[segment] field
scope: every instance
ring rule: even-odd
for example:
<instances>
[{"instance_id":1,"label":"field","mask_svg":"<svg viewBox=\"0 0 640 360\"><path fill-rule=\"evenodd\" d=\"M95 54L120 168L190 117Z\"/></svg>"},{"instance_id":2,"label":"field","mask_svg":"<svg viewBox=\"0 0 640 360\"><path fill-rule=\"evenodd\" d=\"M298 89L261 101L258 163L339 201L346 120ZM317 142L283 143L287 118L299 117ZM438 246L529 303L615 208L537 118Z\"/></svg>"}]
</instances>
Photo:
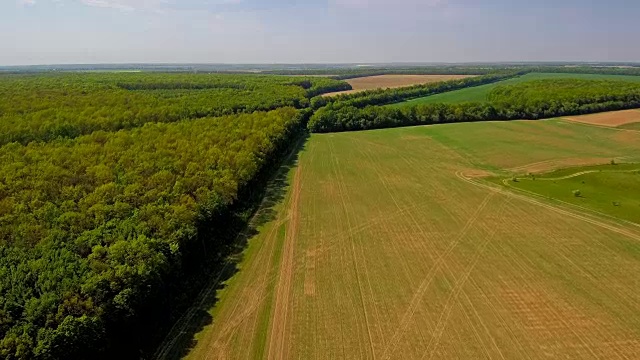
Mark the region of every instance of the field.
<instances>
[{"instance_id":1,"label":"field","mask_svg":"<svg viewBox=\"0 0 640 360\"><path fill-rule=\"evenodd\" d=\"M199 311L206 314L202 329L176 329L176 334L196 334L186 348L167 346L160 354L163 358L218 359L351 359L600 358L632 359L640 352L640 293L637 280L640 273L640 227L568 208L546 200L515 193L480 179L487 175L503 176L535 167L542 171L573 164L602 164L612 158L640 161L640 133L556 120L452 124L346 133L312 135L288 174L286 192L260 210L269 217L249 243L238 273L216 294L217 304L209 309L203 300Z\"/></svg>"},{"instance_id":2,"label":"field","mask_svg":"<svg viewBox=\"0 0 640 360\"><path fill-rule=\"evenodd\" d=\"M623 125L619 126L619 128L624 129L631 130L640 131L640 122L633 122L635 123L630 123Z\"/></svg>"},{"instance_id":3,"label":"field","mask_svg":"<svg viewBox=\"0 0 640 360\"><path fill-rule=\"evenodd\" d=\"M323 96L331 96L361 92L367 90L393 88L405 87L443 81L463 79L474 76L472 75L380 75L374 76L362 77L344 80L352 86L353 90L328 93Z\"/></svg>"},{"instance_id":4,"label":"field","mask_svg":"<svg viewBox=\"0 0 640 360\"><path fill-rule=\"evenodd\" d=\"M584 208L604 214L612 215L617 218L640 224L640 164L608 164L595 166L568 168L541 175L517 177L516 182L511 179L502 180L510 186Z\"/></svg>"},{"instance_id":5,"label":"field","mask_svg":"<svg viewBox=\"0 0 640 360\"><path fill-rule=\"evenodd\" d=\"M574 74L552 73L531 73L515 78L491 84L467 88L459 90L435 95L411 100L392 105L401 107L421 104L444 103L481 102L485 102L492 89L498 85L508 85L521 83L536 80L559 79L571 78L572 79L597 80L602 80L606 79L613 80L636 81L640 81L640 76L605 75L589 74Z\"/></svg>"},{"instance_id":6,"label":"field","mask_svg":"<svg viewBox=\"0 0 640 360\"><path fill-rule=\"evenodd\" d=\"M640 122L640 110L633 109L631 110L601 113L593 114L572 117L568 117L565 119L572 121L581 122L589 124L613 127L621 127L619 126L629 125Z\"/></svg>"}]
</instances>

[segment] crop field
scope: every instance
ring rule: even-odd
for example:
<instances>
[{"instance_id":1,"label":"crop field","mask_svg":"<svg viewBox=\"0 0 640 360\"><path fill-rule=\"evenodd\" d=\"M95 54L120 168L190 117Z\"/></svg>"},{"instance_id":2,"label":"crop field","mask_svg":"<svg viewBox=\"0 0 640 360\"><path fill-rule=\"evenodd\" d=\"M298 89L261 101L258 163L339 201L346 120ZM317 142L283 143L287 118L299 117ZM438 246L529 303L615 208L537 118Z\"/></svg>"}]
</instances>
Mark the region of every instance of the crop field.
<instances>
[{"instance_id":1,"label":"crop field","mask_svg":"<svg viewBox=\"0 0 640 360\"><path fill-rule=\"evenodd\" d=\"M405 87L430 83L462 79L474 76L472 75L380 75L376 76L370 76L344 80L352 86L353 90L328 93L323 96L331 96L345 94L355 93L368 90Z\"/></svg>"},{"instance_id":2,"label":"crop field","mask_svg":"<svg viewBox=\"0 0 640 360\"><path fill-rule=\"evenodd\" d=\"M640 131L640 122L635 122L633 123L628 123L624 125L619 126L619 128L624 129L631 130Z\"/></svg>"},{"instance_id":3,"label":"crop field","mask_svg":"<svg viewBox=\"0 0 640 360\"><path fill-rule=\"evenodd\" d=\"M640 123L640 110L634 109L629 110L592 114L565 118L568 120L595 125L614 127L618 127L635 123Z\"/></svg>"},{"instance_id":4,"label":"crop field","mask_svg":"<svg viewBox=\"0 0 640 360\"><path fill-rule=\"evenodd\" d=\"M601 213L611 215L617 218L640 224L640 164L615 164L570 168L564 169L540 175L526 176L520 176L513 179L506 179L502 180L506 185L533 193Z\"/></svg>"},{"instance_id":5,"label":"crop field","mask_svg":"<svg viewBox=\"0 0 640 360\"><path fill-rule=\"evenodd\" d=\"M531 73L518 77L495 83L453 91L426 97L418 98L392 105L400 107L409 106L420 104L445 103L482 102L487 101L488 96L492 89L499 85L511 85L530 81L539 80L568 79L599 80L609 80L640 81L640 77L636 76L610 75L588 74L538 73Z\"/></svg>"},{"instance_id":6,"label":"crop field","mask_svg":"<svg viewBox=\"0 0 640 360\"><path fill-rule=\"evenodd\" d=\"M266 203L259 213L268 215L244 252L239 272L218 292L214 308L201 307L213 319L196 334L189 349L165 349L164 358L217 359L415 359L484 358L507 359L579 358L633 359L640 351L640 227L512 191L483 180L482 176L552 170L557 167L604 164L612 159L640 161L640 133L587 125L563 120L449 124L359 132L311 135L292 167L277 201Z\"/></svg>"}]
</instances>

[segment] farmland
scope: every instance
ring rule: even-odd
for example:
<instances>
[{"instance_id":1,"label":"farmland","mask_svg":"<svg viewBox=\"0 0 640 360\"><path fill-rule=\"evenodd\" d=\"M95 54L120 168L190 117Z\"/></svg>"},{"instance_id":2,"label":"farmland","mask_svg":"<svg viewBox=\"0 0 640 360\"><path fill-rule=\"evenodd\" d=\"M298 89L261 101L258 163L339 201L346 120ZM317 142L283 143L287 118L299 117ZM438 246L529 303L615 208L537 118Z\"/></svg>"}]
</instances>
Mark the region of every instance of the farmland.
<instances>
[{"instance_id":1,"label":"farmland","mask_svg":"<svg viewBox=\"0 0 640 360\"><path fill-rule=\"evenodd\" d=\"M620 128L625 129L631 130L640 131L640 122L633 122L635 123L630 123L623 125L620 126Z\"/></svg>"},{"instance_id":2,"label":"farmland","mask_svg":"<svg viewBox=\"0 0 640 360\"><path fill-rule=\"evenodd\" d=\"M610 75L595 74L551 73L530 73L525 75L515 78L496 83L474 87L467 88L455 91L410 100L400 103L392 105L398 107L411 106L421 104L448 103L453 104L467 102L486 102L491 91L498 85L509 85L518 84L530 81L539 80L574 79L591 80L605 80L640 81L640 77L636 76Z\"/></svg>"},{"instance_id":3,"label":"farmland","mask_svg":"<svg viewBox=\"0 0 640 360\"><path fill-rule=\"evenodd\" d=\"M578 124L562 120L449 124L359 132L312 135L287 173L286 195L262 209L272 215L254 238L250 239L237 275L227 281L214 308L202 307L214 320L197 333L187 351L167 350L168 357L248 359L329 358L407 359L490 358L633 358L640 350L640 302L637 279L640 274L640 228L562 206L546 200L515 193L481 179L486 176L501 176L534 168L545 172L560 166L599 164L614 158L640 162L640 133Z\"/></svg>"},{"instance_id":4,"label":"farmland","mask_svg":"<svg viewBox=\"0 0 640 360\"><path fill-rule=\"evenodd\" d=\"M640 111L632 108L631 110L593 114L565 118L568 120L589 124L613 127L622 127L636 123L640 123Z\"/></svg>"},{"instance_id":5,"label":"farmland","mask_svg":"<svg viewBox=\"0 0 640 360\"><path fill-rule=\"evenodd\" d=\"M582 208L613 216L617 218L640 224L640 164L615 164L611 164L583 167L576 167L564 169L540 175L518 176L514 179L504 179L504 183L512 187L578 206Z\"/></svg>"},{"instance_id":6,"label":"farmland","mask_svg":"<svg viewBox=\"0 0 640 360\"><path fill-rule=\"evenodd\" d=\"M352 90L343 91L324 94L323 96L331 96L356 93L368 90L393 88L397 88L443 81L455 80L467 78L474 75L378 75L374 76L359 77L351 79L347 79L346 82L352 86Z\"/></svg>"}]
</instances>

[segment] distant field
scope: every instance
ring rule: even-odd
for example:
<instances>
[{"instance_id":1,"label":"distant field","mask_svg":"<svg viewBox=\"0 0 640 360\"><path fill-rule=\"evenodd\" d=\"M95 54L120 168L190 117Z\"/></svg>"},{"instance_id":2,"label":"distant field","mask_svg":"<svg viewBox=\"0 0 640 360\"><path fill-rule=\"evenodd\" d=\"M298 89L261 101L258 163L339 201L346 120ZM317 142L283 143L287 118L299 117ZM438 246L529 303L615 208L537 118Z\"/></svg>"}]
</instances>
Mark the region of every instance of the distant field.
<instances>
[{"instance_id":1,"label":"distant field","mask_svg":"<svg viewBox=\"0 0 640 360\"><path fill-rule=\"evenodd\" d=\"M558 207L552 203L505 191L475 179L479 176L524 171L530 166L549 167L590 162L603 164L604 159L640 160L640 133L552 120L451 124L357 132L313 135L307 142L296 166L289 173L287 195L266 211L272 218L250 242L239 271L218 294L216 307L207 310L212 319L197 336L187 359L461 359L634 358L640 351L640 229Z\"/></svg>"},{"instance_id":2,"label":"distant field","mask_svg":"<svg viewBox=\"0 0 640 360\"><path fill-rule=\"evenodd\" d=\"M627 110L594 114L570 117L565 118L568 120L595 125L614 127L619 127L621 126L640 122L640 110L634 110Z\"/></svg>"},{"instance_id":3,"label":"distant field","mask_svg":"<svg viewBox=\"0 0 640 360\"><path fill-rule=\"evenodd\" d=\"M496 83L463 89L411 100L397 104L389 105L402 107L420 104L441 103L483 102L487 101L488 94L495 86L521 83L526 81L550 79L573 78L577 79L594 80L610 79L615 80L636 81L640 82L640 76L603 75L583 74L542 73L530 73L523 76Z\"/></svg>"},{"instance_id":4,"label":"distant field","mask_svg":"<svg viewBox=\"0 0 640 360\"><path fill-rule=\"evenodd\" d=\"M436 82L452 80L462 79L474 76L475 75L381 75L377 76L370 76L344 80L352 86L353 90L325 94L322 96L332 96L342 94L346 94L359 92L367 90L405 87Z\"/></svg>"}]
</instances>

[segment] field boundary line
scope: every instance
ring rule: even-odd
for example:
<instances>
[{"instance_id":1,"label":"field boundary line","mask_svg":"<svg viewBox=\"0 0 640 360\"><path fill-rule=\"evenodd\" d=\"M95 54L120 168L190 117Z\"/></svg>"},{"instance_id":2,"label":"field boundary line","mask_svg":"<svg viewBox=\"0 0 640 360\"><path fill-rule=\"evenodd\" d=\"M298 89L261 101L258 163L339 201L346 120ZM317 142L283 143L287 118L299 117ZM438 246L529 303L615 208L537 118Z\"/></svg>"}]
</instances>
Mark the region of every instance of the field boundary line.
<instances>
[{"instance_id":1,"label":"field boundary line","mask_svg":"<svg viewBox=\"0 0 640 360\"><path fill-rule=\"evenodd\" d=\"M270 335L267 354L269 359L282 359L286 358L287 352L285 339L286 335L289 307L289 300L291 293L292 280L294 269L293 265L294 261L294 244L296 235L298 230L299 214L298 208L301 189L301 173L302 165L298 164L294 177L292 188L291 204L288 210L289 227L286 229L283 256L279 271L278 281L276 286L275 305L273 316L271 320Z\"/></svg>"}]
</instances>

